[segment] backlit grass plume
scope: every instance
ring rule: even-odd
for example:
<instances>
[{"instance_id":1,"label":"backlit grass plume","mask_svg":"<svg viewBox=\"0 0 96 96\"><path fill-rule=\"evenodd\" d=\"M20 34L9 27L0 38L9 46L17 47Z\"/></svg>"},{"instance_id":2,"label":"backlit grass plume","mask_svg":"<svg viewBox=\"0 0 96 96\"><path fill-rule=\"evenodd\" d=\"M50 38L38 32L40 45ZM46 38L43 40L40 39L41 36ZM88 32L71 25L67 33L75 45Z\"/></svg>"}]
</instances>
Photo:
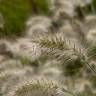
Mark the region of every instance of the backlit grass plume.
<instances>
[{"instance_id":1,"label":"backlit grass plume","mask_svg":"<svg viewBox=\"0 0 96 96\"><path fill-rule=\"evenodd\" d=\"M71 93L66 91L66 89L64 92L64 89L58 85L55 81L52 81L48 79L44 79L40 78L42 79L34 79L30 81L26 82L26 81L15 87L17 88L13 89L13 91L11 90L8 95L5 96L75 96Z\"/></svg>"},{"instance_id":2,"label":"backlit grass plume","mask_svg":"<svg viewBox=\"0 0 96 96\"><path fill-rule=\"evenodd\" d=\"M36 41L39 45L40 43L41 48L44 48L46 51L52 58L55 57L55 59L60 60L63 64L66 67L64 67L67 72L68 72L69 69L70 73L69 71L69 75L72 74L70 75L75 75L75 73L78 74L79 72L82 68L82 67L86 66L86 68L88 67L93 71L96 73L94 68L91 66L95 66L95 63L93 63L93 59L94 59L96 55L95 50L96 49L94 45L93 47L93 44L90 44L85 47L84 46L87 44L83 44L83 46L82 45L78 45L78 41L77 43L72 41L73 40L69 40L65 38L64 37L64 36L57 34L52 36L45 36L43 37L42 35L42 39L40 36L40 39ZM78 73L75 72L79 71L78 72ZM85 40L84 42L86 42Z\"/></svg>"}]
</instances>

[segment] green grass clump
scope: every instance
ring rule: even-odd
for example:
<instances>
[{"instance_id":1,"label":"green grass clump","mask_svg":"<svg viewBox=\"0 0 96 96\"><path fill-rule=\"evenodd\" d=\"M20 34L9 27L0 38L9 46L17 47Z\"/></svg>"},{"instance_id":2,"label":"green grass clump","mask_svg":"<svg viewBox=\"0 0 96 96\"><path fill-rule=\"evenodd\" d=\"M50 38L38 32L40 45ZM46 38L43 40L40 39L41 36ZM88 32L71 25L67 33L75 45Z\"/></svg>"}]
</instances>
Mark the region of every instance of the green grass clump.
<instances>
[{"instance_id":1,"label":"green grass clump","mask_svg":"<svg viewBox=\"0 0 96 96\"><path fill-rule=\"evenodd\" d=\"M2 14L4 21L4 28L2 28L2 31L0 28L0 36L21 36L23 32L24 35L25 22L28 17L29 16L34 13L41 13L39 12L44 13L44 12L46 13L48 12L48 8L46 0L1 0L0 3L0 14Z\"/></svg>"}]
</instances>

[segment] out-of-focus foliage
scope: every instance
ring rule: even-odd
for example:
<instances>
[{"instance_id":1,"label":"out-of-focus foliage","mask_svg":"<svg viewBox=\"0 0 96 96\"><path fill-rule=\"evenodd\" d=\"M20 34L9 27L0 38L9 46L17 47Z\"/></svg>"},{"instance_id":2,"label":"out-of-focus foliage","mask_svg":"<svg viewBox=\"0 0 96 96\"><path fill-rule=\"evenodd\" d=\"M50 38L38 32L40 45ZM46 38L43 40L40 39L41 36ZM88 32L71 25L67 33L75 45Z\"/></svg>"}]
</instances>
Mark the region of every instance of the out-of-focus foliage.
<instances>
[{"instance_id":1,"label":"out-of-focus foliage","mask_svg":"<svg viewBox=\"0 0 96 96\"><path fill-rule=\"evenodd\" d=\"M96 46L96 42L94 42L96 28L94 27L96 23L95 4L96 0L93 0L91 4L91 0L78 0L79 2L76 0L47 0L51 2L49 2L42 0L1 0L0 4L2 4L0 7L0 27L1 33L0 31L1 36L4 35L12 36L21 35L25 27L26 18L28 20L27 24L26 32L25 36L11 41L9 40L0 40L0 96L39 96L37 95L44 96L96 96ZM48 3L52 2L52 8L49 8ZM87 34L93 32L94 38L88 39L93 34ZM49 9L51 9L52 15L49 17ZM75 19L76 13L78 15ZM56 80L56 85L55 83ZM14 1L14 5L13 2Z\"/></svg>"},{"instance_id":2,"label":"out-of-focus foliage","mask_svg":"<svg viewBox=\"0 0 96 96\"><path fill-rule=\"evenodd\" d=\"M92 0L92 2L88 4L87 4L84 6L78 6L75 8L78 16L79 18L83 18L88 14L92 14L96 13L96 0Z\"/></svg>"},{"instance_id":3,"label":"out-of-focus foliage","mask_svg":"<svg viewBox=\"0 0 96 96\"><path fill-rule=\"evenodd\" d=\"M24 30L25 22L25 21L28 15L29 17L31 10L31 8L30 3L26 0L25 1L21 0L13 0L15 1L11 0L1 0L0 3L0 13L2 14L4 21L3 19L4 23L4 27L0 33L1 37L3 35L9 36L8 35L10 36L15 35L21 35L22 31Z\"/></svg>"},{"instance_id":4,"label":"out-of-focus foliage","mask_svg":"<svg viewBox=\"0 0 96 96\"><path fill-rule=\"evenodd\" d=\"M1 31L0 29L0 35L3 36L3 35L8 36L19 36L23 33L24 35L25 23L26 21L29 16L33 13L41 13L39 14L44 13L48 13L49 9L48 11L48 5L46 0L42 1L44 0L38 0L40 1L36 0L1 0L0 3L0 12L3 17L4 29L3 27Z\"/></svg>"},{"instance_id":5,"label":"out-of-focus foliage","mask_svg":"<svg viewBox=\"0 0 96 96\"><path fill-rule=\"evenodd\" d=\"M29 0L31 3L32 9L34 13L41 14L48 14L49 12L48 0Z\"/></svg>"}]
</instances>

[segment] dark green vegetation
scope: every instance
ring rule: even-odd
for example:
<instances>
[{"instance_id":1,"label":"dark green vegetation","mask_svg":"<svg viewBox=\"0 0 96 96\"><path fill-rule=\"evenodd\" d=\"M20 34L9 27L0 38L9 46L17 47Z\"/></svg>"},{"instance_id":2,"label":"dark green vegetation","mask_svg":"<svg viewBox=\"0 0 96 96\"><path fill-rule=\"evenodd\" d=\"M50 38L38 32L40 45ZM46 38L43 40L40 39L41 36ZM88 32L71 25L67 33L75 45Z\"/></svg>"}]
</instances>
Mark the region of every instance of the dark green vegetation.
<instances>
[{"instance_id":1,"label":"dark green vegetation","mask_svg":"<svg viewBox=\"0 0 96 96\"><path fill-rule=\"evenodd\" d=\"M0 36L20 36L22 33L23 31L23 34L24 34L25 22L28 17L29 16L33 13L47 13L48 11L48 6L46 0L43 1L45 2L41 2L44 0L38 0L40 1L36 0L1 0L0 3L0 12L3 17L4 21L4 28L2 28L0 32Z\"/></svg>"},{"instance_id":2,"label":"dark green vegetation","mask_svg":"<svg viewBox=\"0 0 96 96\"><path fill-rule=\"evenodd\" d=\"M49 12L49 8L47 0L29 0L31 4L32 10L34 13L41 14L48 14Z\"/></svg>"}]
</instances>

